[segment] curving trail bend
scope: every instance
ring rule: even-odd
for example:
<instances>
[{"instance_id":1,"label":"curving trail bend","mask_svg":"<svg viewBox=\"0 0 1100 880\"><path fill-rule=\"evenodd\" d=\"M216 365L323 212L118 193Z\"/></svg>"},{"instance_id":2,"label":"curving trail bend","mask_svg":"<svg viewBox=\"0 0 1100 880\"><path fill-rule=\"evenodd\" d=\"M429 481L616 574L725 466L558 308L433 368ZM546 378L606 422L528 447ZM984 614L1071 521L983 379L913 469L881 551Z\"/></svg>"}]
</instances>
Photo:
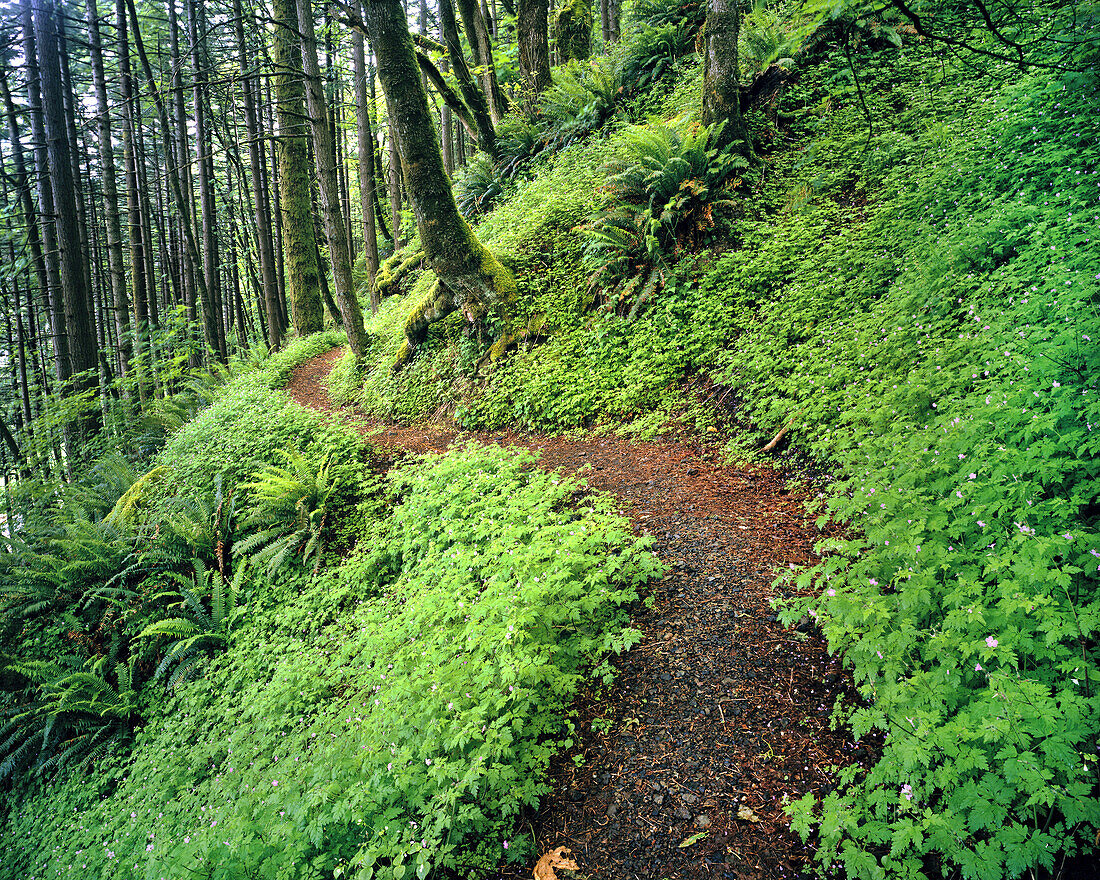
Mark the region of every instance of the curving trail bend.
<instances>
[{"instance_id":1,"label":"curving trail bend","mask_svg":"<svg viewBox=\"0 0 1100 880\"><path fill-rule=\"evenodd\" d=\"M577 742L551 768L552 792L529 820L540 854L563 844L571 848L584 876L609 880L703 878L781 878L797 876L811 853L789 829L782 806L809 791L822 792L834 784L827 766L874 761L873 749L828 726L836 696L854 697L848 676L814 632L790 632L777 623L770 606L775 570L807 562L820 535L804 508L804 496L790 490L781 472L765 467L739 468L722 464L716 448L697 438L638 442L607 435L581 439L496 432L471 436L442 425L401 426L381 423L333 403L323 382L343 352L337 348L306 363L295 372L286 390L300 404L322 410L353 425L388 456L444 450L453 442L468 438L538 451L541 466L572 474L588 464L584 478L592 489L615 496L637 533L654 535L655 550L671 570L655 589L655 608L639 608L634 620L645 636L640 644L614 661L617 672L613 686L584 693L576 705ZM501 877L530 878L530 866L501 868Z\"/></svg>"}]
</instances>

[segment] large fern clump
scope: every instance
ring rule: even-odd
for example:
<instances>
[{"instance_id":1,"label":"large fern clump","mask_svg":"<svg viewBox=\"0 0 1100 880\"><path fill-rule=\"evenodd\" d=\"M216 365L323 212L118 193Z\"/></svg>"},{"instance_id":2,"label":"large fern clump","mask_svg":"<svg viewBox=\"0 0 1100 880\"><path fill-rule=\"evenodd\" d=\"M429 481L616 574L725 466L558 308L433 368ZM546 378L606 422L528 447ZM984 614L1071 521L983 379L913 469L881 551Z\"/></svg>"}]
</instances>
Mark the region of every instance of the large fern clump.
<instances>
[{"instance_id":1,"label":"large fern clump","mask_svg":"<svg viewBox=\"0 0 1100 880\"><path fill-rule=\"evenodd\" d=\"M604 188L605 204L586 230L587 242L585 255L592 272L590 285L602 288L611 308L629 309L632 317L658 287L667 269L685 251L698 250L714 232L716 211L735 205L730 195L736 171L746 168L749 162L736 151L737 143L723 150L716 147L722 127L700 126L684 136L666 125L633 127L625 137L624 154L607 165L609 179Z\"/></svg>"},{"instance_id":2,"label":"large fern clump","mask_svg":"<svg viewBox=\"0 0 1100 880\"><path fill-rule=\"evenodd\" d=\"M168 576L176 588L161 594L157 598L168 600L169 615L145 627L137 638L151 644L167 644L153 676L154 681L166 678L170 689L195 677L199 666L206 658L228 647L230 630L240 611L236 603L248 565L240 565L231 581L223 573L207 568L200 559L195 559L189 576L179 572L169 572Z\"/></svg>"},{"instance_id":3,"label":"large fern clump","mask_svg":"<svg viewBox=\"0 0 1100 880\"><path fill-rule=\"evenodd\" d=\"M3 667L4 677L23 678L27 686L21 691L9 691L0 710L0 781L30 768L40 774L86 767L128 738L133 728L140 720L132 667L116 658L121 642L116 639L111 652L103 657L89 660L83 669L72 671L53 661L13 661Z\"/></svg>"},{"instance_id":4,"label":"large fern clump","mask_svg":"<svg viewBox=\"0 0 1100 880\"><path fill-rule=\"evenodd\" d=\"M348 469L338 466L330 454L317 464L296 451L281 450L279 454L285 465L271 464L258 472L244 488L250 493L251 505L244 527L256 530L237 544L234 551L243 558L252 555L266 564L269 573L273 573L294 557L299 557L302 565L316 570L320 563L326 527L332 504L347 487Z\"/></svg>"}]
</instances>

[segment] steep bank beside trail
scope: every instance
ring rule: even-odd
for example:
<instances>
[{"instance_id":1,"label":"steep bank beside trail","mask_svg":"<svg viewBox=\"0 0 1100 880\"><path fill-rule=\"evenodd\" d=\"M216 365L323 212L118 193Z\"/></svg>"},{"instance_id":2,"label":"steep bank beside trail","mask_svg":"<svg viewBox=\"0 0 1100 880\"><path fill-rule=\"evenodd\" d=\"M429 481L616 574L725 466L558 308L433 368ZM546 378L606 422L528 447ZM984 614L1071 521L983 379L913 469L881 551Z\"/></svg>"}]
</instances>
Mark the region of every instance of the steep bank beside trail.
<instances>
[{"instance_id":1,"label":"steep bank beside trail","mask_svg":"<svg viewBox=\"0 0 1100 880\"><path fill-rule=\"evenodd\" d=\"M462 438L536 450L542 467L582 475L592 489L616 497L638 533L650 534L671 572L656 587L652 611L640 607L634 621L645 635L641 644L615 661L616 675L610 687L593 686L577 705L575 745L554 763L551 794L530 821L539 853L561 845L570 846L585 876L627 878L778 877L794 875L809 854L789 828L782 807L806 792L832 788L828 765L871 761L872 751L828 727L836 696L847 694L848 678L815 634L784 630L769 605L776 570L807 562L819 533L805 513L802 496L789 490L782 473L764 467L740 468L723 465L712 446L694 441L637 443L612 436L548 437L497 432L473 436L440 426L407 427L379 424L331 403L323 381L342 354L335 349L299 367L286 390L300 404L329 412L354 425L381 449L396 455L442 450ZM527 869L505 871L505 876L528 877Z\"/></svg>"}]
</instances>

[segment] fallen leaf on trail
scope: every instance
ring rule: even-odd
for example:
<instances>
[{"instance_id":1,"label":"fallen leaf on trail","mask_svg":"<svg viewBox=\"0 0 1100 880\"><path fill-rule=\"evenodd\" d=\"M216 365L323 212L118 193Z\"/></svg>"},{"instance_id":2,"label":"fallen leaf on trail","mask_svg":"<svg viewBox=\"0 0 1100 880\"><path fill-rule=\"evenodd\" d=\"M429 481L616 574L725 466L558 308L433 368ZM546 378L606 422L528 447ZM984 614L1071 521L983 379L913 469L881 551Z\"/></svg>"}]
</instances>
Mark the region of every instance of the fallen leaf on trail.
<instances>
[{"instance_id":1,"label":"fallen leaf on trail","mask_svg":"<svg viewBox=\"0 0 1100 880\"><path fill-rule=\"evenodd\" d=\"M755 813L752 809L742 804L738 809L737 818L754 823L758 823L762 821Z\"/></svg>"},{"instance_id":2,"label":"fallen leaf on trail","mask_svg":"<svg viewBox=\"0 0 1100 880\"><path fill-rule=\"evenodd\" d=\"M679 844L679 848L684 848L689 847L706 837L708 832L704 831L701 831L690 836L684 840Z\"/></svg>"},{"instance_id":3,"label":"fallen leaf on trail","mask_svg":"<svg viewBox=\"0 0 1100 880\"><path fill-rule=\"evenodd\" d=\"M533 873L535 880L558 880L555 868L571 871L578 871L579 867L575 861L565 856L571 855L571 849L561 846L543 855L535 866Z\"/></svg>"}]
</instances>

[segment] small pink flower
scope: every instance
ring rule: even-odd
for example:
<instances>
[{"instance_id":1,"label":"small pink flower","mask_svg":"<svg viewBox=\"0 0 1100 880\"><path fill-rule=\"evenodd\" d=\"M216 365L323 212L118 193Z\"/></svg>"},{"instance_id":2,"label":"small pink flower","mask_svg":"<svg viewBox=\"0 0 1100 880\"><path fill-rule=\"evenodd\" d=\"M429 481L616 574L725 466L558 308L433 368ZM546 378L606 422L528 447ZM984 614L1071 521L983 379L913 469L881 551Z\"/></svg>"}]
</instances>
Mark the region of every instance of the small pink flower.
<instances>
[{"instance_id":1,"label":"small pink flower","mask_svg":"<svg viewBox=\"0 0 1100 880\"><path fill-rule=\"evenodd\" d=\"M988 647L992 649L997 647L999 643L997 639L989 635L985 640Z\"/></svg>"},{"instance_id":2,"label":"small pink flower","mask_svg":"<svg viewBox=\"0 0 1100 880\"><path fill-rule=\"evenodd\" d=\"M833 598L836 594L836 590L832 588L827 589L827 595Z\"/></svg>"},{"instance_id":3,"label":"small pink flower","mask_svg":"<svg viewBox=\"0 0 1100 880\"><path fill-rule=\"evenodd\" d=\"M901 795L908 801L912 801L913 797L913 793L911 785L907 784L903 784L901 791Z\"/></svg>"},{"instance_id":4,"label":"small pink flower","mask_svg":"<svg viewBox=\"0 0 1100 880\"><path fill-rule=\"evenodd\" d=\"M982 666L981 668L980 664L976 664L975 667L975 671L977 672L982 671Z\"/></svg>"}]
</instances>

